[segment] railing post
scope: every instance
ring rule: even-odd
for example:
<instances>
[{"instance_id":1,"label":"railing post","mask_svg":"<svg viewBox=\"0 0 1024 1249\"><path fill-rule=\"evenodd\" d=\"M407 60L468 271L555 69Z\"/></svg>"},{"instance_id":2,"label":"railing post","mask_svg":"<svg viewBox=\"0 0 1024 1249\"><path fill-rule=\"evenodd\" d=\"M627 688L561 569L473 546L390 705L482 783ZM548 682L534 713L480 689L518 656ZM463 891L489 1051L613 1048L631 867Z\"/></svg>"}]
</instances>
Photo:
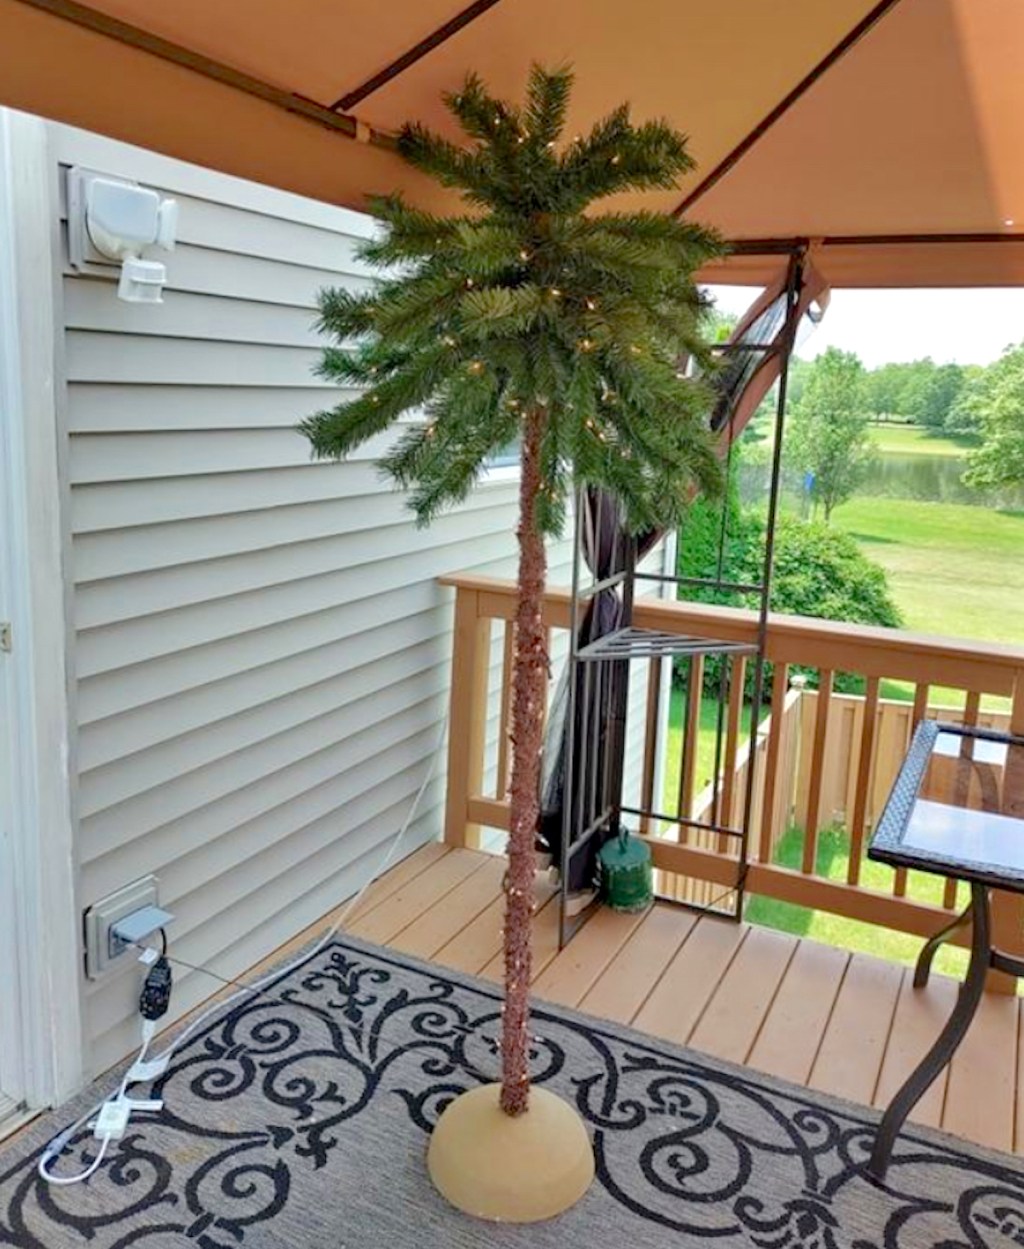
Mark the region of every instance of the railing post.
<instances>
[{"instance_id":1,"label":"railing post","mask_svg":"<svg viewBox=\"0 0 1024 1249\"><path fill-rule=\"evenodd\" d=\"M469 799L482 792L486 730L491 629L491 619L479 616L479 593L459 586L456 591L450 703L448 765L445 819L445 841L452 846L479 848L481 840L480 826L469 821Z\"/></svg>"},{"instance_id":2,"label":"railing post","mask_svg":"<svg viewBox=\"0 0 1024 1249\"><path fill-rule=\"evenodd\" d=\"M835 673L830 669L820 667L809 778L809 793L801 869L804 874L814 874L816 870L818 839L822 814L821 807L826 757L826 746Z\"/></svg>"},{"instance_id":3,"label":"railing post","mask_svg":"<svg viewBox=\"0 0 1024 1249\"><path fill-rule=\"evenodd\" d=\"M992 891L992 941L998 949L1018 957L1024 957L1024 899L1021 895L999 891ZM1003 779L1003 812L1024 820L1024 770L1015 753L1008 751L1006 769ZM1011 733L1024 736L1024 669L1017 673L1011 711L1009 729ZM989 972L986 984L987 990L1007 994L1016 994L1017 979L1000 972Z\"/></svg>"},{"instance_id":4,"label":"railing post","mask_svg":"<svg viewBox=\"0 0 1024 1249\"><path fill-rule=\"evenodd\" d=\"M783 738L786 700L789 686L789 664L776 663L773 670L773 681L770 708L770 722L766 756L764 790L760 834L757 856L762 863L771 863L777 838L776 818L778 809L777 794L780 751Z\"/></svg>"}]
</instances>

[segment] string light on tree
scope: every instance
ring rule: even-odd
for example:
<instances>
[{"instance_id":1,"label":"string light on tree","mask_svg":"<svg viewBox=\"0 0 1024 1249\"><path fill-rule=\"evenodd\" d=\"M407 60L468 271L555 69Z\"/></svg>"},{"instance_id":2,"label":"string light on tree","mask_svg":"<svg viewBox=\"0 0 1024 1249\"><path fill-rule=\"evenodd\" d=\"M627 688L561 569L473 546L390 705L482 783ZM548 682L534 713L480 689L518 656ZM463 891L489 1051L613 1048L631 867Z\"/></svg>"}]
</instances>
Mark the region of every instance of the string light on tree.
<instances>
[{"instance_id":1,"label":"string light on tree","mask_svg":"<svg viewBox=\"0 0 1024 1249\"><path fill-rule=\"evenodd\" d=\"M675 526L694 490L715 484L714 456L692 454L706 432L706 403L685 380L658 374L628 344L658 344L658 360L702 356L694 270L719 251L716 240L693 223L651 213L604 218L599 210L607 194L667 186L692 168L683 137L658 121L635 127L625 111L613 113L602 129L567 142L561 126L569 108L570 73L533 70L525 107L495 99L475 77L447 101L467 136L461 145L414 124L400 131L396 148L418 171L467 196L466 208L442 223L391 195L375 204L382 231L371 246L407 263L380 260L381 279L363 291L335 291L324 297L324 325L336 339L368 343L350 357L337 351L325 356L324 376L343 385L367 379L371 361L389 381L382 398L342 402L304 424L316 455L342 458L393 418L426 407L432 418L421 437L396 437L381 464L408 491L421 521L428 522L445 506L465 497L489 453L518 433L520 448L519 575L512 674L508 881L503 942L505 1001L500 1052L502 1084L490 1105L489 1125L517 1119L516 1132L548 1119L527 1114L533 1098L558 1101L543 1090L530 1091L530 928L534 905L533 843L537 827L543 702L549 662L542 614L546 563L544 538L564 525L568 468L549 460L552 448L578 447L585 486L635 493L627 501L638 514ZM634 466L599 448L602 437L620 449L612 426L614 394L588 353L607 347L621 395L654 394L647 403L628 404ZM478 1210L489 1142L504 1136L470 1131L469 1205ZM460 1120L458 1108L479 1093L492 1096L485 1086L451 1102L431 1138L430 1158L441 1157L446 1124ZM571 391L552 343L567 345L590 392ZM574 1126L559 1141L559 1162L576 1149L593 1158L586 1132L563 1106ZM550 1191L552 1176L542 1132L535 1153L539 1182ZM532 315L529 264L537 264L542 316ZM507 1154L495 1148L501 1183L492 1190L508 1193ZM532 1178L523 1169L511 1198L517 1204ZM430 1161L431 1173L445 1194L459 1202ZM669 423L687 436L666 442L663 433ZM387 326L387 348L367 327ZM368 421L366 408L373 403L386 409ZM547 241L548 223L557 223L557 235Z\"/></svg>"}]
</instances>

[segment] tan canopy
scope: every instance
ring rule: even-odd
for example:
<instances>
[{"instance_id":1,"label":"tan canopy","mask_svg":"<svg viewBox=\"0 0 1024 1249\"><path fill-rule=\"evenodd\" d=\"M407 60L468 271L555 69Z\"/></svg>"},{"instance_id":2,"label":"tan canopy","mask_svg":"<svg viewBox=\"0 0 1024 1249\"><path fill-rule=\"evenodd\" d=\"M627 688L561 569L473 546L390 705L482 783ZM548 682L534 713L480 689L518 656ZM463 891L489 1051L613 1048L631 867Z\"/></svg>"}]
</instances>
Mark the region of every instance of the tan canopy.
<instances>
[{"instance_id":1,"label":"tan canopy","mask_svg":"<svg viewBox=\"0 0 1024 1249\"><path fill-rule=\"evenodd\" d=\"M467 7L455 0L141 0L0 0L0 102L299 193L358 208L367 192L401 189L420 205L443 206L445 195L401 166L388 138L409 117L446 127L440 94L475 69L500 93L517 96L530 62L573 63L578 77L571 126L582 129L625 98L638 116L663 115L688 132L700 168L678 192L644 197L649 206L686 211L746 246L711 278L760 283L779 267L778 248L793 238L815 240L816 264L831 285L1014 285L1024 281L1024 8L1022 0L734 0L636 0L476 0Z\"/></svg>"}]
</instances>

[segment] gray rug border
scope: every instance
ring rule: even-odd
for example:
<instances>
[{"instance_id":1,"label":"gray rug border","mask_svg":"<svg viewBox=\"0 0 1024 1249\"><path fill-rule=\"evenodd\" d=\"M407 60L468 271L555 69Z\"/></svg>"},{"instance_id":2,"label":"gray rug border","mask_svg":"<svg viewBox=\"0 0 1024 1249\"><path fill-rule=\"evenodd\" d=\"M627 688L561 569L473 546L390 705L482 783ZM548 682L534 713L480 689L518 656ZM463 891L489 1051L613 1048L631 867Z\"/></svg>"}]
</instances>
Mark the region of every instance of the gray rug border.
<instances>
[{"instance_id":1,"label":"gray rug border","mask_svg":"<svg viewBox=\"0 0 1024 1249\"><path fill-rule=\"evenodd\" d=\"M750 1087L812 1109L821 1107L858 1125L875 1128L883 1112L826 1092L818 1091L704 1052L532 995L532 1018L556 1023L566 1019L578 1028L657 1057L668 1057L719 1072ZM454 984L500 1005L503 995L500 984L390 947L367 941L341 931L321 946L322 935L268 968L259 979L270 978L264 988L248 998L267 997L288 977L299 972L313 959L339 947L399 969L410 969L442 983ZM111 1091L134 1059L134 1055L104 1073L63 1105L46 1111L7 1142L0 1143L0 1163L8 1152L18 1160L0 1172L0 1186L29 1166L34 1166L45 1145L105 1094ZM913 1142L975 1167L980 1163L1019 1184L1024 1180L1024 1157L970 1142L945 1131L913 1123L900 1134L898 1142ZM249 1004L245 999L228 1005L226 1001L178 1052L184 1055L216 1029L231 1012ZM195 1010L161 1034L161 1049L188 1027Z\"/></svg>"}]
</instances>

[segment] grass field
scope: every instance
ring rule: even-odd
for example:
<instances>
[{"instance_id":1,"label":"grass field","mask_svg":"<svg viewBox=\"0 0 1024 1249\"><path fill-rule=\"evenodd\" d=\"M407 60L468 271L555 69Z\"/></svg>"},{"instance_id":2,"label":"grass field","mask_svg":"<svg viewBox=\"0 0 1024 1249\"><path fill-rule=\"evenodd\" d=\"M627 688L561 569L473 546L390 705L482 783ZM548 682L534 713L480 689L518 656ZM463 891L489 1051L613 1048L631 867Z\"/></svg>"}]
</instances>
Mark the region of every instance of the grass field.
<instances>
[{"instance_id":1,"label":"grass field","mask_svg":"<svg viewBox=\"0 0 1024 1249\"><path fill-rule=\"evenodd\" d=\"M834 511L833 524L851 534L871 558L886 568L892 593L907 629L923 633L1024 645L1024 512L950 503L864 496L854 498ZM920 939L821 912L815 912L762 897L751 897L746 912L747 920L901 963L912 964L920 948ZM932 438L918 429L881 425L872 431L883 453L963 456L965 447L947 439ZM849 842L841 830L825 829L818 840L817 874L835 880L846 880ZM672 699L665 798L672 810L677 793L684 699L677 689ZM708 702L702 712L697 788L711 776L717 704ZM781 841L775 860L782 865L799 869L803 834L793 829ZM911 874L910 896L936 904L941 901L942 883L938 879ZM891 869L864 861L861 879L865 886L891 893ZM936 957L936 970L962 976L966 952L946 948ZM882 696L913 698L911 682L885 681ZM962 705L962 694L933 687L932 702ZM1006 700L986 699L984 706L1005 710Z\"/></svg>"},{"instance_id":2,"label":"grass field","mask_svg":"<svg viewBox=\"0 0 1024 1249\"><path fill-rule=\"evenodd\" d=\"M685 713L685 691L674 684L671 697L665 768L664 813L674 812L678 807L683 728ZM702 701L695 782L695 793L699 793L711 780L714 768L718 715L718 701L705 696ZM744 707L741 735L741 742L746 740L749 734L751 711L749 705Z\"/></svg>"},{"instance_id":3,"label":"grass field","mask_svg":"<svg viewBox=\"0 0 1024 1249\"><path fill-rule=\"evenodd\" d=\"M910 630L948 636L1024 644L1024 511L999 511L983 507L887 498L856 497L835 510L832 523L854 536L868 555L887 570L891 592Z\"/></svg>"},{"instance_id":4,"label":"grass field","mask_svg":"<svg viewBox=\"0 0 1024 1249\"><path fill-rule=\"evenodd\" d=\"M844 948L865 952L894 962L913 964L922 946L919 938L819 911L812 911L765 897L753 896L746 905L745 918L749 921ZM827 828L820 833L815 868L820 877L845 882L849 858L848 838L843 831ZM941 906L943 883L939 878L913 872L908 875L908 895L919 901ZM781 838L775 860L778 864L796 870L800 869L803 844L802 832L794 829ZM861 881L866 887L891 893L893 872L887 866L864 860L861 871ZM962 977L966 964L966 950L944 946L934 960L935 971Z\"/></svg>"},{"instance_id":5,"label":"grass field","mask_svg":"<svg viewBox=\"0 0 1024 1249\"><path fill-rule=\"evenodd\" d=\"M868 555L888 571L890 589L908 628L918 632L1015 644L1024 644L1024 512L999 511L979 506L886 498L858 497L836 509L832 523L852 534ZM919 939L821 912L814 912L764 898L752 898L747 909L748 920L902 963L913 963L921 946ZM818 845L817 872L837 881L846 878L849 846L844 832L824 829ZM914 441L930 454L963 454L960 448L942 449L940 440L922 437L919 431L889 426L880 432L903 439L903 443L886 449L909 453ZM803 834L793 829L781 841L776 862L799 869ZM936 904L942 899L939 879L911 873L910 895ZM866 886L891 892L891 869L864 861L861 879ZM962 976L967 954L961 950L945 949L935 958L937 970ZM912 698L911 683L884 682L883 696ZM962 705L962 694L936 688L931 691L933 701ZM985 706L1005 710L1006 700L986 699Z\"/></svg>"},{"instance_id":6,"label":"grass field","mask_svg":"<svg viewBox=\"0 0 1024 1249\"><path fill-rule=\"evenodd\" d=\"M963 457L966 451L976 444L973 440L934 435L918 426L888 424L877 424L870 427L870 437L881 454L918 454L932 456L939 455L953 457Z\"/></svg>"},{"instance_id":7,"label":"grass field","mask_svg":"<svg viewBox=\"0 0 1024 1249\"><path fill-rule=\"evenodd\" d=\"M908 628L918 632L1024 645L1024 512L1002 512L984 507L858 496L836 510L832 523L852 534L869 556L888 570L891 591ZM673 688L667 747L665 798L671 811L677 801L684 706L682 690ZM718 703L706 698L702 704L697 791L711 778ZM882 684L883 697L913 699L913 683L888 680ZM962 692L933 688L932 701L954 706L963 704ZM983 705L992 710L1006 710L1006 700L988 698ZM899 434L920 432L899 427L885 427ZM744 719L744 739L749 728L749 708Z\"/></svg>"}]
</instances>

